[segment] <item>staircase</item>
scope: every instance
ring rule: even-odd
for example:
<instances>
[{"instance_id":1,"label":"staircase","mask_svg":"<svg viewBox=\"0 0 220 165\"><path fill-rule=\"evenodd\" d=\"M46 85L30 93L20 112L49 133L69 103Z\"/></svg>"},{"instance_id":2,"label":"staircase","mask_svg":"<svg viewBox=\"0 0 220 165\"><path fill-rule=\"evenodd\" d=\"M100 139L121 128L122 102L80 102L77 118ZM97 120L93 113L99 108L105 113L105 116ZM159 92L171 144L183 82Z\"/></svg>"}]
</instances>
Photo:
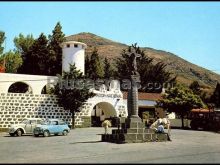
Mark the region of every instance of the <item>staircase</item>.
<instances>
[{"instance_id":1,"label":"staircase","mask_svg":"<svg viewBox=\"0 0 220 165\"><path fill-rule=\"evenodd\" d=\"M120 143L136 143L153 142L157 142L168 141L169 136L165 133L155 133L155 131L154 130L145 128L145 126L143 122L136 120L128 119L126 122L121 124L121 128L119 129L114 129L112 130L112 134L102 134L101 141L105 142Z\"/></svg>"}]
</instances>

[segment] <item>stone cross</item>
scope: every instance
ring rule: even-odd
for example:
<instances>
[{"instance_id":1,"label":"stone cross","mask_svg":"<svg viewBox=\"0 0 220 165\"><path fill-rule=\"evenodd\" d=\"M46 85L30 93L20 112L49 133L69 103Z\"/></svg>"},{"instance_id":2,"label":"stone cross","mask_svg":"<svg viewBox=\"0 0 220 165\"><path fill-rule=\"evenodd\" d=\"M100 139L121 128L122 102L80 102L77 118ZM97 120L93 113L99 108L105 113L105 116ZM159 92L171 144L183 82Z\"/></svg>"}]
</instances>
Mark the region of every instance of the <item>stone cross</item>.
<instances>
[{"instance_id":1,"label":"stone cross","mask_svg":"<svg viewBox=\"0 0 220 165\"><path fill-rule=\"evenodd\" d=\"M132 74L135 75L139 75L138 71L137 70L137 64L136 59L142 56L140 55L142 54L137 53L134 49L131 49L131 52L127 55L130 57L132 69Z\"/></svg>"},{"instance_id":2,"label":"stone cross","mask_svg":"<svg viewBox=\"0 0 220 165\"><path fill-rule=\"evenodd\" d=\"M140 82L140 76L137 70L137 63L136 59L142 56L140 55L142 54L137 53L133 47L128 55L130 57L131 63L132 68L130 77L131 83L131 89L128 90L128 109L129 117L132 118L139 118L138 113L138 92L137 83Z\"/></svg>"}]
</instances>

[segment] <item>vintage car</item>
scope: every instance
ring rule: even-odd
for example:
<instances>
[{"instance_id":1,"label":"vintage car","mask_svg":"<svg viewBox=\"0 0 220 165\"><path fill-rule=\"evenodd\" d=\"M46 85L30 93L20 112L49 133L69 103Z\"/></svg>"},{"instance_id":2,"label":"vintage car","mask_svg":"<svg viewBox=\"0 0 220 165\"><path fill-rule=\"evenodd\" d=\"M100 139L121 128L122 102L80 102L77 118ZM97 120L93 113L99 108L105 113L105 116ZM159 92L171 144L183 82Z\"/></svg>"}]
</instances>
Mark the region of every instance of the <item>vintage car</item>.
<instances>
[{"instance_id":1,"label":"vintage car","mask_svg":"<svg viewBox=\"0 0 220 165\"><path fill-rule=\"evenodd\" d=\"M51 134L56 135L57 135L61 134L65 136L66 135L70 132L70 128L69 128L67 123L61 120L57 119L49 119L47 120L43 123L42 124L37 126L34 130L34 136L37 137L40 135L44 135L42 136L47 137L51 135Z\"/></svg>"},{"instance_id":2,"label":"vintage car","mask_svg":"<svg viewBox=\"0 0 220 165\"><path fill-rule=\"evenodd\" d=\"M19 124L15 124L11 125L8 132L11 135L9 136L13 136L17 135L18 136L22 136L24 134L32 134L34 129L37 125L42 123L43 121L43 119L39 118L24 118Z\"/></svg>"}]
</instances>

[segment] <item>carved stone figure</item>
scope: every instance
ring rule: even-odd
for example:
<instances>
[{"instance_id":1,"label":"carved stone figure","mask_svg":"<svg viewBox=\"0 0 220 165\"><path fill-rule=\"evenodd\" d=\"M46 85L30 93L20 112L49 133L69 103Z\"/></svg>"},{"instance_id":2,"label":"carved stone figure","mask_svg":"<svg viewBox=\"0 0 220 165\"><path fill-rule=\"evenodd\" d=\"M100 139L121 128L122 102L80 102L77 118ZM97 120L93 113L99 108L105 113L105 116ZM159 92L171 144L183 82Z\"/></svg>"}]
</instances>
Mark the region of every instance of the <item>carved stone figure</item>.
<instances>
[{"instance_id":1,"label":"carved stone figure","mask_svg":"<svg viewBox=\"0 0 220 165\"><path fill-rule=\"evenodd\" d=\"M136 59L142 56L141 55L141 54L136 53L134 49L131 49L131 52L127 55L129 55L131 61L132 71L132 75L139 75L138 71L137 70L137 63Z\"/></svg>"}]
</instances>

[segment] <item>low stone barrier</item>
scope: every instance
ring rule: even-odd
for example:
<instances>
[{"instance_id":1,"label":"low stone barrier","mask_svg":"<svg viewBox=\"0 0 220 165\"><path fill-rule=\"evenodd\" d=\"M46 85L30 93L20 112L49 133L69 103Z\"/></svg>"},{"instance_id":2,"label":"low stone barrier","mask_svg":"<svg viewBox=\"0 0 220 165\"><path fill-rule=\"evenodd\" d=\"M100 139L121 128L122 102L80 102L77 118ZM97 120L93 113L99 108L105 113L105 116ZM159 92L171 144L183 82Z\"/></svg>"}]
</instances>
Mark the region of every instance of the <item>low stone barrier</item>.
<instances>
[{"instance_id":1,"label":"low stone barrier","mask_svg":"<svg viewBox=\"0 0 220 165\"><path fill-rule=\"evenodd\" d=\"M64 108L59 106L57 102L57 98L56 95L41 94L39 95L35 94L13 93L0 93L0 129L5 131L8 127L9 128L11 124L17 124L24 118L56 118L61 119L65 121L70 124L71 124L72 118L71 119L71 114L68 110L64 110ZM91 124L91 117L85 116L83 116L83 111L79 113L76 113L75 118L75 126L78 127L89 127Z\"/></svg>"}]
</instances>

